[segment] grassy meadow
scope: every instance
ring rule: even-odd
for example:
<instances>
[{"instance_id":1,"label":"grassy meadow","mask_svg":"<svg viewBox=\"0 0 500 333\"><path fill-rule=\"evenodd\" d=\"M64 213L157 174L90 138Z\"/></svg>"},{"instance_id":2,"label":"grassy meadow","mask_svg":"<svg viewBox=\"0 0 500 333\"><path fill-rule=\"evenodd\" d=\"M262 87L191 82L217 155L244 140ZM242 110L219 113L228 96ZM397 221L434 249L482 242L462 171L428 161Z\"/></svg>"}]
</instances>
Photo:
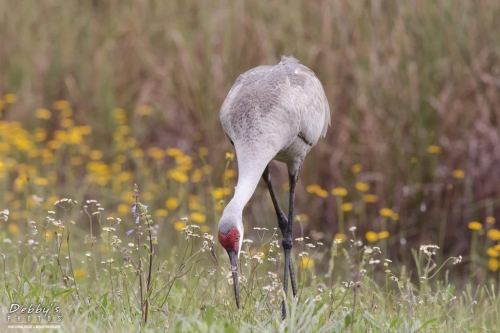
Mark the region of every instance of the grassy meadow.
<instances>
[{"instance_id":1,"label":"grassy meadow","mask_svg":"<svg viewBox=\"0 0 500 333\"><path fill-rule=\"evenodd\" d=\"M489 0L462 2L449 0L397 1L208 1L28 0L0 2L0 306L0 331L11 331L9 324L43 324L41 331L83 332L164 331L183 332L498 332L500 327L500 172L500 31L497 27L500 2ZM240 261L241 310L235 308L228 256L217 242L217 222L237 183L237 158L218 121L219 108L237 75L257 65L279 63L280 55L293 55L317 74L329 99L333 121L328 133L308 155L297 186L293 257L298 285L298 298L287 297L288 315L281 320L283 258L280 233L267 189L261 184L244 211L245 239ZM288 177L284 166L274 162L270 170L283 206L288 200ZM27 313L14 312L13 304L34 308L30 323Z\"/></svg>"}]
</instances>

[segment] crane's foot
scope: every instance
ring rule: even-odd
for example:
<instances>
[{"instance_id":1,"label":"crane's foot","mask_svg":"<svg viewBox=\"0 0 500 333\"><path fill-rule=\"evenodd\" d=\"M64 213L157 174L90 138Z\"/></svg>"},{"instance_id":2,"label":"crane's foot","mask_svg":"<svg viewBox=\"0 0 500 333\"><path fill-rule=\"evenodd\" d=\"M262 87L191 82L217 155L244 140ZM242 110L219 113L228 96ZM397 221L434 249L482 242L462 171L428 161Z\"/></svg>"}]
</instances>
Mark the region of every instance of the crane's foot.
<instances>
[{"instance_id":1,"label":"crane's foot","mask_svg":"<svg viewBox=\"0 0 500 333\"><path fill-rule=\"evenodd\" d=\"M297 289L295 277L293 263L290 257L289 270L291 283L292 289L293 297L296 297L297 295Z\"/></svg>"},{"instance_id":2,"label":"crane's foot","mask_svg":"<svg viewBox=\"0 0 500 333\"><path fill-rule=\"evenodd\" d=\"M297 289L296 284L295 277L291 255L291 250L292 244L291 237L287 237L283 239L282 244L284 248L285 259L284 272L283 288L284 294L284 299L282 305L282 318L285 319L286 317L286 300L288 288L288 274L290 274L290 280L292 287L293 296L296 297L297 293Z\"/></svg>"},{"instance_id":3,"label":"crane's foot","mask_svg":"<svg viewBox=\"0 0 500 333\"><path fill-rule=\"evenodd\" d=\"M287 271L289 271L292 288L292 290L294 298L295 298L297 294L297 290L294 273L293 264L290 257L289 265L285 267L285 275ZM282 319L284 320L286 317L286 298L287 292L285 289L285 282L284 283L284 298L282 304ZM284 281L287 281L287 276L284 276Z\"/></svg>"},{"instance_id":4,"label":"crane's foot","mask_svg":"<svg viewBox=\"0 0 500 333\"><path fill-rule=\"evenodd\" d=\"M290 265L291 259L291 255L290 257L291 252L290 249L285 248L285 240L284 238L283 242L285 258L284 272L283 287L283 293L282 314L283 321L286 317L286 302L288 287L288 276Z\"/></svg>"}]
</instances>

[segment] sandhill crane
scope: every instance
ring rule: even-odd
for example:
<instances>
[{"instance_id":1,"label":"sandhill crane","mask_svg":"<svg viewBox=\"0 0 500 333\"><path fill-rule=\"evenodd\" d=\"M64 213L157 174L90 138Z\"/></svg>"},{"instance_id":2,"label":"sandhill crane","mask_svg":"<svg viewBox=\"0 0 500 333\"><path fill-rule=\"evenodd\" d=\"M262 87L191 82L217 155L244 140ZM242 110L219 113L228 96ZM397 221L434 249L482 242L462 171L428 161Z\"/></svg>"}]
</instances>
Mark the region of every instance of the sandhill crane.
<instances>
[{"instance_id":1,"label":"sandhill crane","mask_svg":"<svg viewBox=\"0 0 500 333\"><path fill-rule=\"evenodd\" d=\"M288 272L289 272L294 298L297 293L293 267L290 255L293 241L292 230L294 203L294 192L301 166L306 155L321 137L325 137L330 121L330 112L328 102L321 83L312 71L293 57L282 56L280 64L273 66L259 66L240 75L227 95L220 112L220 119L225 133L235 147L238 164L238 180L234 196L223 211L218 227L218 239L229 255L234 287L236 306L240 308L237 269L244 232L242 220L242 211L254 192L261 175L266 183L277 215L278 225L283 236L282 244L285 256L283 290L286 297L288 286ZM269 169L269 164L273 159L286 163L288 169L290 186L289 201L288 219L280 207L272 185ZM282 316L286 316L285 299L282 305Z\"/></svg>"}]
</instances>

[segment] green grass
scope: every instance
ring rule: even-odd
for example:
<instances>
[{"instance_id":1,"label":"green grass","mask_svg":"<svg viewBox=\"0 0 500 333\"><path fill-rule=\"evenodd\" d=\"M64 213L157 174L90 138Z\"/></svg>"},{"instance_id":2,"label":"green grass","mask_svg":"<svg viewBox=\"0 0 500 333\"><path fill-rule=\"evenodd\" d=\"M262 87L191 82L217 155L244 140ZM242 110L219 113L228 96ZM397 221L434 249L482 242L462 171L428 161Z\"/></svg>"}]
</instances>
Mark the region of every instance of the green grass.
<instances>
[{"instance_id":1,"label":"green grass","mask_svg":"<svg viewBox=\"0 0 500 333\"><path fill-rule=\"evenodd\" d=\"M458 2L450 0L401 2L353 1L349 2L257 1L88 1L0 1L0 210L9 209L0 214L0 251L3 257L0 302L4 314L13 302L25 305L42 303L60 306L64 331L170 330L175 331L416 331L494 331L499 325L500 180L496 165L500 164L498 127L500 59L497 1ZM236 311L228 278L228 258L217 242L211 243L222 210L232 195L237 178L233 149L221 131L217 112L236 76L256 65L277 63L281 54L291 54L317 73L325 88L332 111L332 127L306 159L297 189L295 238L294 259L300 288L298 302L288 299L290 317L281 322L280 311L282 266L275 217L265 186L259 186L244 212L247 242L242 259L242 310ZM281 201L287 202L287 172L276 164L270 169ZM135 202L134 183L140 187L139 201L148 206L137 225L131 209ZM432 243L441 247L429 259L419 247ZM380 255L365 251L379 246ZM155 250L150 264L151 242Z\"/></svg>"},{"instance_id":2,"label":"green grass","mask_svg":"<svg viewBox=\"0 0 500 333\"><path fill-rule=\"evenodd\" d=\"M32 223L31 227L39 226L39 233L17 237L18 241L3 242L2 253L3 261L1 287L4 291L0 302L5 314L13 302L27 307L31 304L49 306L53 322L58 323L53 308L60 307L61 331L149 331L166 330L174 332L252 332L256 331L275 332L339 332L343 331L362 332L455 332L459 331L492 332L500 326L500 301L496 284L477 286L468 284L460 291L447 280L456 270L462 258L452 258L446 262L435 262L437 249L432 247L415 250L415 261L420 279L413 283L404 267L393 267L390 254L381 252L380 248L365 246L358 238L354 229L347 243L335 242L329 250L323 244L305 239L296 241L295 247L302 251L295 259L298 282L298 297L294 300L287 298L288 313L285 320L281 321L281 252L277 230L256 230L258 241L245 243L241 261L241 310L236 309L229 279L227 258L215 247L211 235L200 233L198 224L177 232L178 244L163 251L157 227L144 206L139 204L136 209L137 225L127 235L117 220L109 219L97 203L90 201L85 204L86 213L102 218L102 235L93 242L75 242L78 226L72 225L70 217L77 204L68 199L57 202L55 214L49 213L47 230L53 228L53 223L61 225L55 229L62 234L49 241L43 224ZM334 274L328 278L308 262L328 252L333 253L330 262ZM444 280L434 279L437 270L446 271ZM110 250L94 249L98 244L106 244ZM143 325L144 313L148 313L147 325ZM54 219L61 212L62 220ZM40 321L47 324L49 317Z\"/></svg>"}]
</instances>

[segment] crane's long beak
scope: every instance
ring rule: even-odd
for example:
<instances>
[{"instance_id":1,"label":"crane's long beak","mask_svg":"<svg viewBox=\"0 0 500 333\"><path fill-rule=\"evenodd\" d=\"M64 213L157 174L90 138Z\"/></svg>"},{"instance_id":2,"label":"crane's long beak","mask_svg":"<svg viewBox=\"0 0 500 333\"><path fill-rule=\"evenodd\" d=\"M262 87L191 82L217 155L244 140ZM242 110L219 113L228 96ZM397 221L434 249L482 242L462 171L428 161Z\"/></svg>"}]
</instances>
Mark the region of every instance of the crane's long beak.
<instances>
[{"instance_id":1,"label":"crane's long beak","mask_svg":"<svg viewBox=\"0 0 500 333\"><path fill-rule=\"evenodd\" d=\"M235 295L236 305L238 309L240 308L239 301L239 297L238 276L238 255L236 251L228 251L233 279L233 283L234 291Z\"/></svg>"}]
</instances>

